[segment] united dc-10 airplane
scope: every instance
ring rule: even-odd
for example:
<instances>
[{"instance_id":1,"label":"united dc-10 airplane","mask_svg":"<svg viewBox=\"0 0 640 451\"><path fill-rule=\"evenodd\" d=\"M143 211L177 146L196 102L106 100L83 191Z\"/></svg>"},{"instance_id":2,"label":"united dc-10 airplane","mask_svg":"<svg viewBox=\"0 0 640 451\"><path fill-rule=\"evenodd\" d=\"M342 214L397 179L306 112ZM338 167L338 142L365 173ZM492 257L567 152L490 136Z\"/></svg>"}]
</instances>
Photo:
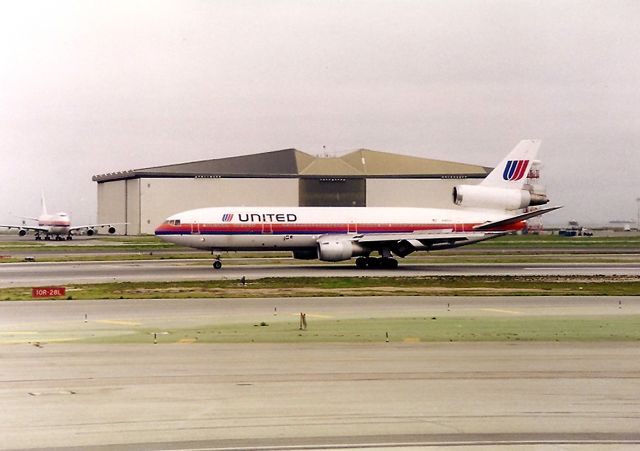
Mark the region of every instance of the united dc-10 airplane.
<instances>
[{"instance_id":1,"label":"united dc-10 airplane","mask_svg":"<svg viewBox=\"0 0 640 451\"><path fill-rule=\"evenodd\" d=\"M292 251L294 258L338 262L356 257L356 266L360 268L394 268L399 265L394 256L404 257L416 251L428 251L459 247L523 230L527 219L553 211L562 207L549 207L526 211L527 207L543 205L548 202L547 196L526 183L529 172L536 158L540 140L524 140L519 143L479 185L456 185L453 190L453 203L466 208L452 209L388 207L226 207L204 208L186 211L170 216L155 231L156 236L176 244L217 252L229 250L236 251L256 251L279 250ZM223 265L218 257L212 264L218 270ZM379 258L370 257L374 253L379 253Z\"/></svg>"},{"instance_id":2,"label":"united dc-10 airplane","mask_svg":"<svg viewBox=\"0 0 640 451\"><path fill-rule=\"evenodd\" d=\"M48 214L44 194L42 194L41 201L42 212L37 218L23 217L26 220L37 222L37 225L29 225L25 224L19 225L0 225L1 228L14 229L18 229L18 235L22 237L29 232L34 232L36 241L43 239L48 240L53 238L57 240L71 240L74 233L85 232L89 237L97 233L98 229L107 228L108 233L112 234L116 232L115 225L120 225L125 223L99 224L92 224L72 226L70 217L66 212L61 212L54 214Z\"/></svg>"}]
</instances>

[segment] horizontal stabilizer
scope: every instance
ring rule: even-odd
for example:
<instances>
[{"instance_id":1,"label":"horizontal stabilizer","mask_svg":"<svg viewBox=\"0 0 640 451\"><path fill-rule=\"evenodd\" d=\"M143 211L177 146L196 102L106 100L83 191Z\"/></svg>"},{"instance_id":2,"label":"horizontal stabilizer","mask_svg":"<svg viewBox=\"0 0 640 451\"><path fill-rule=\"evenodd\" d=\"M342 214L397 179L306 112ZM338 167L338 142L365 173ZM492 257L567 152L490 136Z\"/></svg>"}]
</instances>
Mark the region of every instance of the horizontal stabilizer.
<instances>
[{"instance_id":1,"label":"horizontal stabilizer","mask_svg":"<svg viewBox=\"0 0 640 451\"><path fill-rule=\"evenodd\" d=\"M475 226L474 229L479 231L484 230L488 230L513 224L517 223L521 221L525 220L548 213L555 210L562 208L562 206L555 206L551 207L543 208L507 218L502 220L497 221L489 222Z\"/></svg>"}]
</instances>

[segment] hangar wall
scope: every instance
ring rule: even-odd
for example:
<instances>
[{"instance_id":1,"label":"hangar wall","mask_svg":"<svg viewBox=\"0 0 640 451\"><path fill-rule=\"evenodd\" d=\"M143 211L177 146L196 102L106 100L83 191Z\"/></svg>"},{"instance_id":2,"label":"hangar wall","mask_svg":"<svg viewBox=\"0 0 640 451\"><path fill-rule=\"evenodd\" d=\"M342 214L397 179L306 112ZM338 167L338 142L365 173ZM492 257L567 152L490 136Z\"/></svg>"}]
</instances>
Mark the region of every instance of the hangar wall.
<instances>
[{"instance_id":1,"label":"hangar wall","mask_svg":"<svg viewBox=\"0 0 640 451\"><path fill-rule=\"evenodd\" d=\"M126 187L127 223L129 223L125 226L126 234L139 234L140 226L141 199L140 196L140 179L128 179Z\"/></svg>"},{"instance_id":2,"label":"hangar wall","mask_svg":"<svg viewBox=\"0 0 640 451\"><path fill-rule=\"evenodd\" d=\"M298 180L293 178L221 178L199 177L197 178L145 178L139 179L140 185L139 197L140 203L139 223L138 231L129 226L129 234L153 234L156 227L170 215L186 210L199 208L219 206L262 205L287 206L298 206Z\"/></svg>"},{"instance_id":3,"label":"hangar wall","mask_svg":"<svg viewBox=\"0 0 640 451\"><path fill-rule=\"evenodd\" d=\"M475 179L443 179L439 178L429 179L376 179L367 179L366 189L367 206L376 207L396 206L401 207L455 208L462 208L455 205L452 200L452 190L455 185L464 184L478 184L481 180Z\"/></svg>"},{"instance_id":4,"label":"hangar wall","mask_svg":"<svg viewBox=\"0 0 640 451\"><path fill-rule=\"evenodd\" d=\"M338 157L316 156L291 148L262 153L197 161L123 171L92 176L98 184L98 218L101 223L126 222L128 226L117 226L117 232L131 234L152 234L157 226L169 216L187 210L208 207L264 205L283 206L389 206L457 208L452 202L451 193L454 186L459 183L476 184L492 170L487 167L360 149Z\"/></svg>"},{"instance_id":5,"label":"hangar wall","mask_svg":"<svg viewBox=\"0 0 640 451\"><path fill-rule=\"evenodd\" d=\"M97 189L98 206L97 217L97 222L100 223L114 222L123 223L127 222L127 206L125 201L126 197L126 180L119 180L106 183L99 183ZM118 233L125 233L126 231L123 227L117 227Z\"/></svg>"},{"instance_id":6,"label":"hangar wall","mask_svg":"<svg viewBox=\"0 0 640 451\"><path fill-rule=\"evenodd\" d=\"M300 206L300 178L234 178L198 177L196 178L143 178L103 182L98 184L98 221L102 223L113 222L127 222L127 226L117 227L118 233L125 233L130 235L143 234L153 234L156 227L170 215L189 209L220 206L263 205L286 206ZM387 206L447 208L460 208L453 204L450 196L454 185L461 184L476 184L481 181L477 179L390 179L372 178L366 180L366 206L382 207Z\"/></svg>"}]
</instances>

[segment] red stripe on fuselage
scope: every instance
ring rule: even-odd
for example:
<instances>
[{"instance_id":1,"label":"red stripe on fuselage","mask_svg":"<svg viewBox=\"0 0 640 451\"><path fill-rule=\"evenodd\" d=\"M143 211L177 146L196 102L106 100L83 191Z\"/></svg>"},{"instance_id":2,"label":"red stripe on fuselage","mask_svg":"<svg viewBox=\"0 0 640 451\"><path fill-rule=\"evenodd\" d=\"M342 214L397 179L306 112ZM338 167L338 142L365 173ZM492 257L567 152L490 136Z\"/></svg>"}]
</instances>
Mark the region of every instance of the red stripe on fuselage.
<instances>
[{"instance_id":1,"label":"red stripe on fuselage","mask_svg":"<svg viewBox=\"0 0 640 451\"><path fill-rule=\"evenodd\" d=\"M386 223L370 224L335 224L267 223L233 224L224 223L210 224L183 224L179 226L163 224L156 229L156 233L163 234L190 234L194 233L207 234L270 234L308 234L321 235L325 234L398 233L410 233L422 231L437 231L474 232L474 226L479 225L474 223L456 224L390 224ZM526 223L522 221L517 223L485 231L517 231L525 228Z\"/></svg>"},{"instance_id":2,"label":"red stripe on fuselage","mask_svg":"<svg viewBox=\"0 0 640 451\"><path fill-rule=\"evenodd\" d=\"M70 221L39 221L39 226L50 226L65 227L69 227L70 225Z\"/></svg>"}]
</instances>

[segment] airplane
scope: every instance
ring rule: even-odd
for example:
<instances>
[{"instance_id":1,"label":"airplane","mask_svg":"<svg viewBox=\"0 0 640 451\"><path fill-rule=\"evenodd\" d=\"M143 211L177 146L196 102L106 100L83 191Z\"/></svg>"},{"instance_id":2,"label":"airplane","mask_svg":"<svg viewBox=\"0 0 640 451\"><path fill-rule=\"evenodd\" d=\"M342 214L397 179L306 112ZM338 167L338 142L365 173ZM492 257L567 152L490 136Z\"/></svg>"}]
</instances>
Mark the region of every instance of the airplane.
<instances>
[{"instance_id":1,"label":"airplane","mask_svg":"<svg viewBox=\"0 0 640 451\"><path fill-rule=\"evenodd\" d=\"M22 237L31 231L35 232L35 239L38 240L44 239L49 241L52 237L56 240L72 240L74 232L84 231L89 237L97 233L98 229L106 227L109 234L116 233L115 225L125 224L123 223L101 224L92 224L76 226L72 226L70 217L66 212L61 212L54 214L48 214L44 194L43 192L41 199L42 212L37 218L27 217L22 217L23 220L28 220L37 222L37 225L26 225L24 221L22 225L4 225L0 224L0 228L14 229L18 229L18 235Z\"/></svg>"},{"instance_id":2,"label":"airplane","mask_svg":"<svg viewBox=\"0 0 640 451\"><path fill-rule=\"evenodd\" d=\"M389 207L216 207L191 210L172 215L156 228L155 235L166 241L185 246L217 252L226 251L263 251L284 250L293 252L293 258L308 260L316 259L333 262L349 260L356 256L355 264L359 268L397 268L398 262L394 256L403 258L415 251L429 251L459 247L498 237L525 229L527 219L557 210L560 206L528 209L548 203L548 197L526 182L530 169L535 163L541 140L522 140L479 185L458 185L453 188L452 203L465 208L453 209ZM223 267L219 255L212 264L215 269ZM381 257L373 258L372 253L378 253Z\"/></svg>"}]
</instances>

